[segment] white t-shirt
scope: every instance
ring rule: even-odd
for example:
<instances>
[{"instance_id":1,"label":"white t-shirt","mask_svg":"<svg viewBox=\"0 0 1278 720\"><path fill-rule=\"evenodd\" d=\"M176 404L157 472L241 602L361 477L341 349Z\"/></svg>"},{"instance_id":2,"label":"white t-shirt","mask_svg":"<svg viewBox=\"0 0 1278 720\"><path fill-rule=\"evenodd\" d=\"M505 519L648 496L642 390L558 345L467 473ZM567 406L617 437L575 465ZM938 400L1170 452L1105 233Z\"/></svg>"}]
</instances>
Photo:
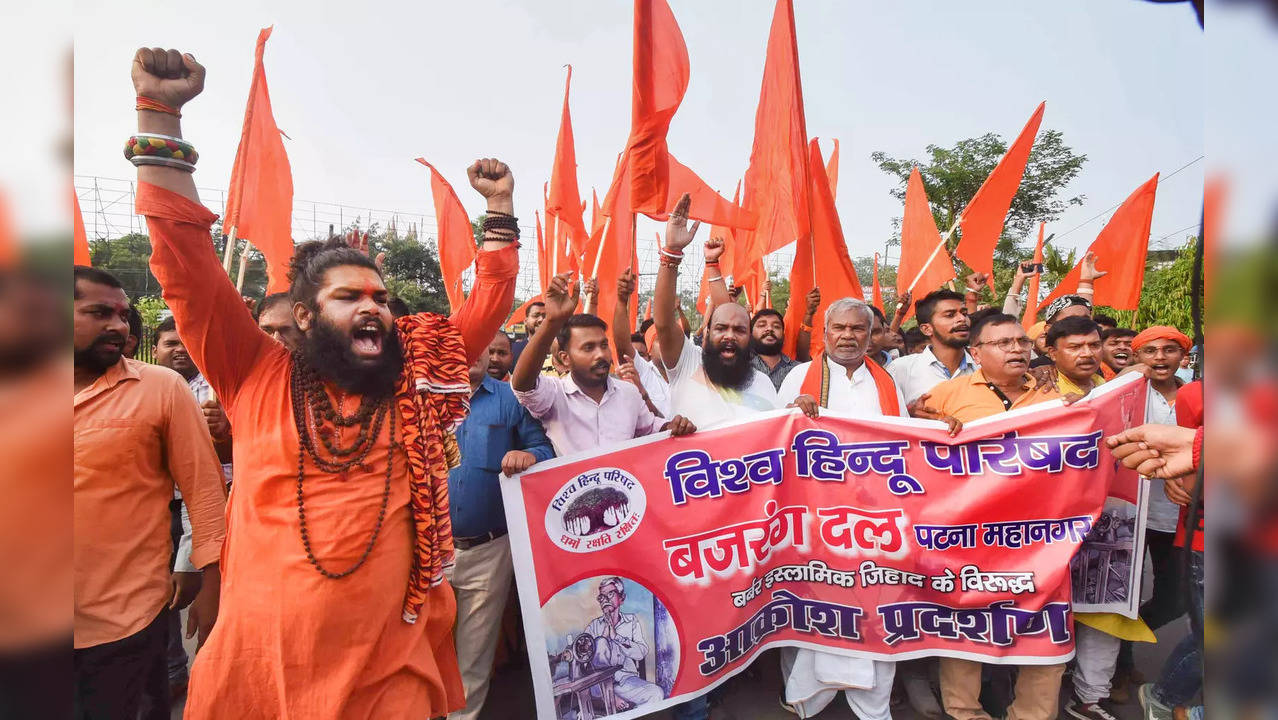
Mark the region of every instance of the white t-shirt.
<instances>
[{"instance_id":1,"label":"white t-shirt","mask_svg":"<svg viewBox=\"0 0 1278 720\"><path fill-rule=\"evenodd\" d=\"M669 383L660 373L655 364L645 359L641 356L636 355L633 361L641 383L650 400L663 417L667 419L671 418Z\"/></svg>"},{"instance_id":2,"label":"white t-shirt","mask_svg":"<svg viewBox=\"0 0 1278 720\"><path fill-rule=\"evenodd\" d=\"M673 414L685 416L700 430L733 420L746 418L756 413L777 409L785 405L779 402L776 389L766 375L753 369L750 384L741 391L714 386L706 377L702 364L702 349L689 340L685 339L680 357L675 367L669 370L670 390L670 409Z\"/></svg>"},{"instance_id":3,"label":"white t-shirt","mask_svg":"<svg viewBox=\"0 0 1278 720\"><path fill-rule=\"evenodd\" d=\"M876 382L867 365L863 363L849 378L845 368L827 358L826 362L830 370L829 409L852 417L871 417L883 415ZM811 362L807 362L794 367L784 380L778 394L783 406L791 403L799 396ZM905 400L898 385L896 392L901 416L907 416Z\"/></svg>"}]
</instances>

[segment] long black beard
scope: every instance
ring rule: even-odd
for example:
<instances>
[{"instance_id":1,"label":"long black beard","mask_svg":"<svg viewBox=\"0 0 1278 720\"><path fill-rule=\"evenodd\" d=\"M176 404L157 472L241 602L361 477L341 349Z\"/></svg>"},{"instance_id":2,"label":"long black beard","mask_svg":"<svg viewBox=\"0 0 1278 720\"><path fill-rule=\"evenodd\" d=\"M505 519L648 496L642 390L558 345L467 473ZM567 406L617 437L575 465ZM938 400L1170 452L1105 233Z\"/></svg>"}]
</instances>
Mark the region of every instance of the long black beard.
<instances>
[{"instance_id":1,"label":"long black beard","mask_svg":"<svg viewBox=\"0 0 1278 720\"><path fill-rule=\"evenodd\" d=\"M739 348L735 358L731 363L725 363L720 356L718 346L711 342L707 341L702 353L702 361L703 369L708 379L715 385L739 391L748 387L752 381L754 369L751 364L753 353L749 346Z\"/></svg>"},{"instance_id":2,"label":"long black beard","mask_svg":"<svg viewBox=\"0 0 1278 720\"><path fill-rule=\"evenodd\" d=\"M752 336L750 340L750 350L755 354L769 356L779 355L782 351L783 343L780 339L770 343L765 343L758 339Z\"/></svg>"},{"instance_id":3,"label":"long black beard","mask_svg":"<svg viewBox=\"0 0 1278 720\"><path fill-rule=\"evenodd\" d=\"M371 366L361 364L350 348L350 337L320 318L310 331L304 335L299 350L302 360L320 375L344 391L355 394L383 397L393 394L403 365L402 350L398 340L398 334L393 328L383 336L383 351L375 364Z\"/></svg>"}]
</instances>

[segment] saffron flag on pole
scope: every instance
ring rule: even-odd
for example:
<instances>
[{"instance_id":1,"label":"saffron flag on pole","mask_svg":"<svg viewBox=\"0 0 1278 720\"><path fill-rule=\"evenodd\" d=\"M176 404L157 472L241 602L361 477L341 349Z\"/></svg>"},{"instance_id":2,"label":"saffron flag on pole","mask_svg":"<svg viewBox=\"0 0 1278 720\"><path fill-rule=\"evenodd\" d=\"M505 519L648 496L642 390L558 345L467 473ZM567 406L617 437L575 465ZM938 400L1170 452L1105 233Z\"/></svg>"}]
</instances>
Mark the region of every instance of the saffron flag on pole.
<instances>
[{"instance_id":1,"label":"saffron flag on pole","mask_svg":"<svg viewBox=\"0 0 1278 720\"><path fill-rule=\"evenodd\" d=\"M1037 272L1029 278L1029 286L1022 321L1023 327L1028 331L1036 322L1036 317L1039 306L1038 295L1039 297L1041 275ZM1043 263L1043 248L1045 224L1041 222L1032 263L1039 264Z\"/></svg>"},{"instance_id":2,"label":"saffron flag on pole","mask_svg":"<svg viewBox=\"0 0 1278 720\"><path fill-rule=\"evenodd\" d=\"M740 228L752 228L755 223L755 215L740 206L738 200L730 202L716 192L693 171L676 159L673 155L669 155L670 178L669 191L666 201L666 210L658 214L646 213L652 220L665 221L683 194L687 193L690 197L688 218L715 225L719 225Z\"/></svg>"},{"instance_id":3,"label":"saffron flag on pole","mask_svg":"<svg viewBox=\"0 0 1278 720\"><path fill-rule=\"evenodd\" d=\"M660 213L666 210L670 179L670 163L666 137L671 121L683 98L689 82L690 71L687 50L682 33L666 0L634 0L633 82L632 87L632 124L627 146L630 163L630 181L631 209L635 212Z\"/></svg>"},{"instance_id":4,"label":"saffron flag on pole","mask_svg":"<svg viewBox=\"0 0 1278 720\"><path fill-rule=\"evenodd\" d=\"M756 112L754 138L750 161L744 180L744 204L757 218L754 230L749 236L752 257L760 257L799 239L808 237L811 232L807 135L794 24L792 0L777 0L770 31L759 103Z\"/></svg>"},{"instance_id":5,"label":"saffron flag on pole","mask_svg":"<svg viewBox=\"0 0 1278 720\"><path fill-rule=\"evenodd\" d=\"M474 261L477 253L473 225L452 187L434 167L422 157L415 160L430 169L432 194L438 227L437 234L438 253L445 289L452 311L456 312L464 301L462 274Z\"/></svg>"},{"instance_id":6,"label":"saffron flag on pole","mask_svg":"<svg viewBox=\"0 0 1278 720\"><path fill-rule=\"evenodd\" d=\"M539 286L542 294L548 287L551 275L550 257L547 246L540 215L540 211L534 211L536 225L537 243L538 274Z\"/></svg>"},{"instance_id":7,"label":"saffron flag on pole","mask_svg":"<svg viewBox=\"0 0 1278 720\"><path fill-rule=\"evenodd\" d=\"M604 208L605 220L598 233L593 235L586 255L589 266L581 268L584 276L587 270L598 283L597 315L610 323L617 298L617 281L624 270L635 265L635 233L634 216L630 211L630 184L628 174L628 154L616 168L611 186L606 196Z\"/></svg>"},{"instance_id":8,"label":"saffron flag on pole","mask_svg":"<svg viewBox=\"0 0 1278 720\"><path fill-rule=\"evenodd\" d=\"M263 63L264 49L273 28L269 27L261 30L257 39L254 68L239 144L234 162L223 222L223 226L256 246L265 258L268 278L267 293L284 292L290 287L287 274L294 247L291 232L293 189L290 164L282 141L282 133L275 123Z\"/></svg>"},{"instance_id":9,"label":"saffron flag on pole","mask_svg":"<svg viewBox=\"0 0 1278 720\"><path fill-rule=\"evenodd\" d=\"M1040 104L1018 136L960 215L961 240L955 251L957 256L974 270L993 277L993 254L1002 233L1006 216L1023 177L1030 152L1044 112L1045 102Z\"/></svg>"},{"instance_id":10,"label":"saffron flag on pole","mask_svg":"<svg viewBox=\"0 0 1278 720\"><path fill-rule=\"evenodd\" d=\"M536 302L544 302L543 294L539 293L530 298L519 306L502 327L507 330L512 330L514 326L525 322L529 306Z\"/></svg>"},{"instance_id":11,"label":"saffron flag on pole","mask_svg":"<svg viewBox=\"0 0 1278 720\"><path fill-rule=\"evenodd\" d=\"M91 266L91 258L86 229L81 212L78 196L72 187L73 213L73 261L75 265L86 266Z\"/></svg>"},{"instance_id":12,"label":"saffron flag on pole","mask_svg":"<svg viewBox=\"0 0 1278 720\"><path fill-rule=\"evenodd\" d=\"M901 228L901 255L898 265L896 286L897 296L902 297L910 291L914 301L955 278L954 267L944 247L944 242L937 229L918 166L913 169L907 184L904 211ZM912 302L905 315L907 319L914 311Z\"/></svg>"},{"instance_id":13,"label":"saffron flag on pole","mask_svg":"<svg viewBox=\"0 0 1278 720\"><path fill-rule=\"evenodd\" d=\"M811 335L811 355L816 358L823 349L823 319L825 310L832 302L845 297L864 299L864 294L848 252L826 174L822 172L816 172L811 175L812 231L809 238L801 239L796 246L796 254L790 277L790 299L785 316L785 326L793 328L800 327L806 309L804 298L815 286L821 289L821 302L815 315ZM810 146L810 161L813 167L824 167L817 139L812 139ZM796 357L797 333L786 333L784 352L791 357Z\"/></svg>"},{"instance_id":14,"label":"saffron flag on pole","mask_svg":"<svg viewBox=\"0 0 1278 720\"><path fill-rule=\"evenodd\" d=\"M837 200L837 195L839 151L839 139L833 139L834 147L826 166L826 172L832 196Z\"/></svg>"},{"instance_id":15,"label":"saffron flag on pole","mask_svg":"<svg viewBox=\"0 0 1278 720\"><path fill-rule=\"evenodd\" d=\"M1088 249L1088 253L1095 253L1097 269L1106 273L1094 281L1093 303L1121 310L1137 310L1144 275L1152 215L1159 175L1157 173L1132 193L1116 211ZM1041 303L1046 305L1062 295L1077 292L1081 274L1081 260Z\"/></svg>"},{"instance_id":16,"label":"saffron flag on pole","mask_svg":"<svg viewBox=\"0 0 1278 720\"><path fill-rule=\"evenodd\" d=\"M566 79L560 126L546 204L547 219L553 214L558 220L559 224L567 227L572 255L577 258L583 254L589 237L580 209L582 205L577 179L577 166L573 133L569 109L569 92L573 68L569 65Z\"/></svg>"}]
</instances>

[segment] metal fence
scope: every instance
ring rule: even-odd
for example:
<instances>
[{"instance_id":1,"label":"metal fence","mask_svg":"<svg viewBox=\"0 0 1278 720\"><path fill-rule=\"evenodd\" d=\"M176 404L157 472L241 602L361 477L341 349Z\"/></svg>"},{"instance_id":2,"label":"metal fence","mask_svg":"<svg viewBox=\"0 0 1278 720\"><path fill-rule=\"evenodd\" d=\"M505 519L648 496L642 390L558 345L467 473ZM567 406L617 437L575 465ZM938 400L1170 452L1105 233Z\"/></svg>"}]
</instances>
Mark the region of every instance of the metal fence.
<instances>
[{"instance_id":1,"label":"metal fence","mask_svg":"<svg viewBox=\"0 0 1278 720\"><path fill-rule=\"evenodd\" d=\"M422 209L408 210L380 209L337 203L302 200L294 200L292 227L295 242L327 237L331 228L338 232L354 223L365 229L375 224L382 228L394 227L402 233L414 232L428 244L435 244L436 220L433 214ZM147 233L145 219L134 213L135 184L133 180L97 176L75 175L74 182L87 235L90 240L109 240L133 233ZM525 299L540 292L534 224L521 224L523 241L520 253L520 271L517 283L516 297ZM642 292L651 291L659 263L658 247L654 236L641 231L636 241ZM696 294L704 267L698 253L694 253L680 275L679 292ZM764 260L770 273L788 277L794 249L790 248L772 254ZM226 189L199 187L200 199L210 210L220 215L225 211ZM462 279L468 289L474 274L468 272ZM147 277L134 279L145 288L151 282ZM430 208L429 199L423 194L423 208Z\"/></svg>"}]
</instances>

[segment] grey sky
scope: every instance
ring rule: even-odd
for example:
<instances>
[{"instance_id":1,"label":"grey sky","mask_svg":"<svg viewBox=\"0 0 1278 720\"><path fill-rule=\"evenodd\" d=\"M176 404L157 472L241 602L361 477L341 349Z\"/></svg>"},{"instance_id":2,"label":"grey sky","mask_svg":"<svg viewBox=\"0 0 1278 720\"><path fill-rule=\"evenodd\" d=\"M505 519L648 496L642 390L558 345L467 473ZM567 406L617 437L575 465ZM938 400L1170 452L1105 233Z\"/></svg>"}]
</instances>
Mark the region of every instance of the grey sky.
<instances>
[{"instance_id":1,"label":"grey sky","mask_svg":"<svg viewBox=\"0 0 1278 720\"><path fill-rule=\"evenodd\" d=\"M276 24L265 60L277 122L287 134L296 198L432 214L426 170L411 160L421 154L443 170L472 214L483 206L465 183L464 167L477 156L500 156L516 170L516 212L530 223L552 160L566 63L574 64L572 108L583 197L594 187L603 194L629 129L632 4L622 0L492 0L480 3L217 2L185 8L169 31L143 18L175 17L173 3L137 0L76 6L76 174L124 178L133 175L119 149L135 124L128 70L132 51L140 45L174 46L193 53L209 70L206 92L185 111L184 131L202 153L196 182L203 188L227 186L251 74L253 44L259 27ZM1061 129L1068 144L1091 158L1068 191L1088 198L1047 229L1061 234L1115 204L1156 171L1166 174L1203 154L1203 39L1189 7L1127 0L934 2L852 2L796 0L796 16L809 134L820 137L827 156L836 137L842 144L838 206L853 257L881 250L901 205L887 194L894 182L868 159L873 150L920 158L927 143L945 144L990 131L1014 137L1039 101L1048 101L1042 128ZM680 159L728 197L747 166L772 3L669 0L689 46L692 84L670 131L670 147ZM1160 187L1153 223L1153 239L1176 244L1198 220L1203 164L1200 160ZM1066 246L1084 246L1095 237L1107 215L1063 237ZM639 238L651 238L654 225L644 224Z\"/></svg>"}]
</instances>

